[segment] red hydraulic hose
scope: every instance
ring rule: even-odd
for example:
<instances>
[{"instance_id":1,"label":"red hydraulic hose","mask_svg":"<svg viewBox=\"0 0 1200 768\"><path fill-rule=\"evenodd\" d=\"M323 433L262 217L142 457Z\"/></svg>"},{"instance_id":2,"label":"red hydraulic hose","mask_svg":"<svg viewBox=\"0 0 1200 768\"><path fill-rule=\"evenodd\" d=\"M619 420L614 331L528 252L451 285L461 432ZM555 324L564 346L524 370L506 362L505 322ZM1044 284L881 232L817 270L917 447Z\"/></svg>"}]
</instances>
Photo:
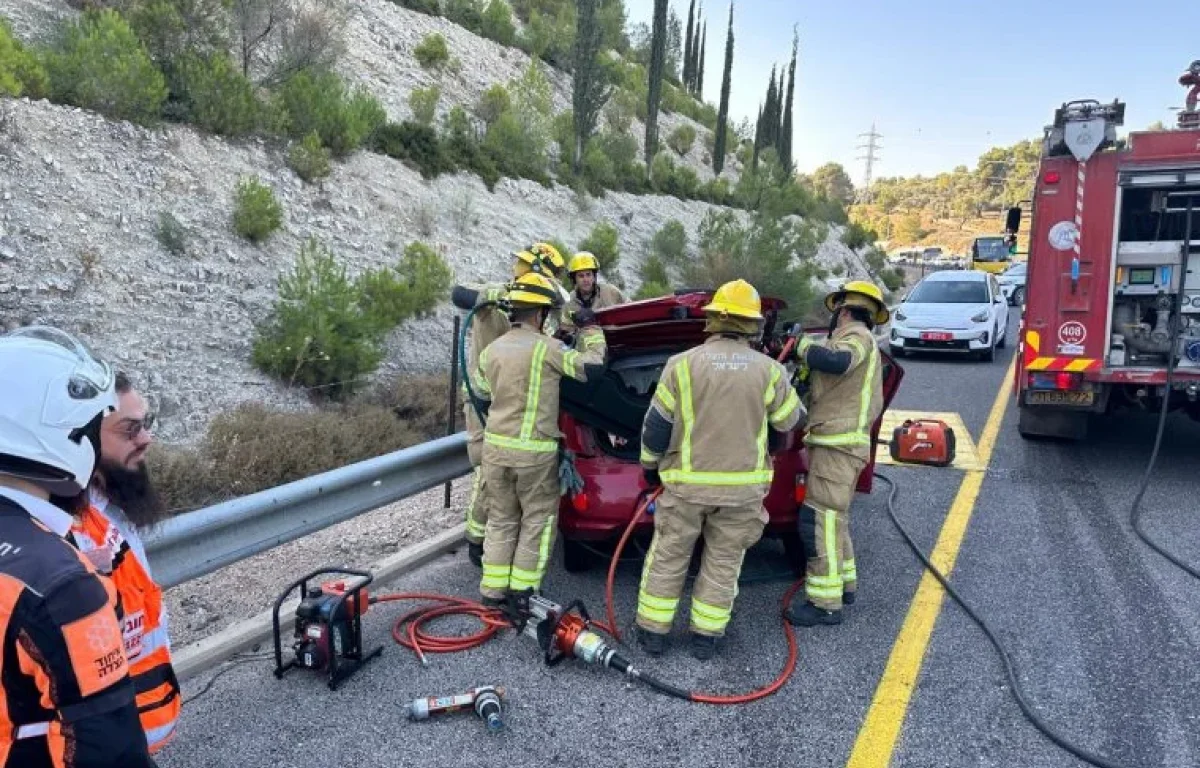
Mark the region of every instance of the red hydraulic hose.
<instances>
[{"instance_id":1,"label":"red hydraulic hose","mask_svg":"<svg viewBox=\"0 0 1200 768\"><path fill-rule=\"evenodd\" d=\"M788 658L781 672L770 684L743 694L721 695L692 691L687 692L687 699L692 702L719 705L744 704L770 696L782 688L793 673L798 659L798 647L793 628L784 617L782 621L788 647ZM611 635L617 640L621 640L614 608L614 583L617 564L633 531L645 514L648 507L662 493L660 488L640 503L625 530L611 559L606 583L605 604L607 622L593 621L593 625ZM803 586L804 580L800 578L783 595L781 613L786 610L795 594Z\"/></svg>"},{"instance_id":2,"label":"red hydraulic hose","mask_svg":"<svg viewBox=\"0 0 1200 768\"><path fill-rule=\"evenodd\" d=\"M371 598L371 602L385 602L419 600L431 601L435 605L425 605L408 612L395 621L392 632L393 637L399 645L414 651L423 664L427 664L426 653L450 653L464 651L481 645L512 624L501 611L478 602L462 598L430 593L399 593L378 595ZM424 624L437 618L450 615L466 615L477 619L484 625L478 632L463 636L437 636L423 629Z\"/></svg>"}]
</instances>

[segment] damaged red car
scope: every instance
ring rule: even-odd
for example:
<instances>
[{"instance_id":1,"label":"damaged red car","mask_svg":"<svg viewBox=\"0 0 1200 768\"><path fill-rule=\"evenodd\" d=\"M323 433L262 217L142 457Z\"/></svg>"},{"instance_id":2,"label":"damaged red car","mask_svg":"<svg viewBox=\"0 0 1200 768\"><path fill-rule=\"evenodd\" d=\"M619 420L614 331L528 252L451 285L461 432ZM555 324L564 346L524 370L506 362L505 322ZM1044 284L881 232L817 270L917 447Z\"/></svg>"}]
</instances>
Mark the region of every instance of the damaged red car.
<instances>
[{"instance_id":1,"label":"damaged red car","mask_svg":"<svg viewBox=\"0 0 1200 768\"><path fill-rule=\"evenodd\" d=\"M680 291L675 294L599 310L596 317L607 337L609 356L604 376L583 384L567 379L562 380L560 425L566 448L575 454L576 467L583 480L583 490L563 499L558 520L566 570L576 572L600 563L596 546L615 542L626 528L645 490L639 459L641 427L664 365L671 356L705 341L703 307L712 298L712 291ZM781 538L790 565L801 572L805 560L797 529L798 510L806 494L807 455L802 425L791 433L785 445L773 455L774 479L764 503L770 519L763 535ZM782 300L763 298L765 324L760 351L777 358L790 330L778 320L786 305ZM904 372L886 353L882 353L885 408L892 401ZM858 481L858 492L869 493L873 484L874 454ZM650 534L654 523L644 520L637 533ZM873 425L872 436L877 439L881 420Z\"/></svg>"}]
</instances>

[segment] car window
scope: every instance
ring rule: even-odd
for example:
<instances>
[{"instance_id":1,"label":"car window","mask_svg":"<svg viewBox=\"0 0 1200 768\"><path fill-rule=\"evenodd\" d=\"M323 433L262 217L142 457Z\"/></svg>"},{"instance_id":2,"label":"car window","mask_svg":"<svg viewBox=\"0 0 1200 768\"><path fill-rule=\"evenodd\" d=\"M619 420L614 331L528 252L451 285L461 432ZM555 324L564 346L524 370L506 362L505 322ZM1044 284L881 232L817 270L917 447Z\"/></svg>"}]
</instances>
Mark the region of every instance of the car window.
<instances>
[{"instance_id":1,"label":"car window","mask_svg":"<svg viewBox=\"0 0 1200 768\"><path fill-rule=\"evenodd\" d=\"M937 281L926 281L917 285L908 299L909 302L917 303L983 304L989 301L987 285L981 280L941 280Z\"/></svg>"},{"instance_id":2,"label":"car window","mask_svg":"<svg viewBox=\"0 0 1200 768\"><path fill-rule=\"evenodd\" d=\"M1027 264L1022 263L1020 264L1016 264L1008 268L1004 273L1005 276L1016 277L1021 277L1025 276Z\"/></svg>"}]
</instances>

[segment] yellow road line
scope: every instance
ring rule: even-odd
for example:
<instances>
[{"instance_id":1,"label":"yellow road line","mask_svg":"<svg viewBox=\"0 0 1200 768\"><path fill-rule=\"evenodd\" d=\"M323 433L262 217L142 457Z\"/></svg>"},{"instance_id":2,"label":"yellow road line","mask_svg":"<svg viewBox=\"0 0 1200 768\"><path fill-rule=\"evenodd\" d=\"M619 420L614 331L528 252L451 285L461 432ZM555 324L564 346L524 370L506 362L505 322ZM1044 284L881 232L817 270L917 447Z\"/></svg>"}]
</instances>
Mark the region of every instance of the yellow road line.
<instances>
[{"instance_id":1,"label":"yellow road line","mask_svg":"<svg viewBox=\"0 0 1200 768\"><path fill-rule=\"evenodd\" d=\"M945 597L944 589L928 572L924 572L852 750L845 768L888 768L922 667L924 656ZM978 456L983 470L967 471L949 511L930 559L939 570L948 576L952 570L975 506L1009 400L1016 361L1014 357L996 395L978 445Z\"/></svg>"}]
</instances>

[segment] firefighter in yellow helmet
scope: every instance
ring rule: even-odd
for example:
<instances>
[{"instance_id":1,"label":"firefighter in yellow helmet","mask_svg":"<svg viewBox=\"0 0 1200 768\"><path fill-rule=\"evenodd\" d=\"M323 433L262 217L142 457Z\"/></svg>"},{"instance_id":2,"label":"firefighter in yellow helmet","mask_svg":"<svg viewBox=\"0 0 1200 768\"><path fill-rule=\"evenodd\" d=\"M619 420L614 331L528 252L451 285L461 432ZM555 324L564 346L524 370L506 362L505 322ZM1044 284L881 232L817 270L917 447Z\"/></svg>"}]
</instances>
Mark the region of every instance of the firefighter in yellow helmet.
<instances>
[{"instance_id":1,"label":"firefighter in yellow helmet","mask_svg":"<svg viewBox=\"0 0 1200 768\"><path fill-rule=\"evenodd\" d=\"M485 347L506 333L511 326L500 302L508 291L509 283L457 284L451 294L452 303L462 310L475 310L470 329L465 377L477 369L480 354ZM466 512L466 534L469 558L477 567L481 564L487 507L484 479L480 468L485 427L479 418L464 381L464 413L468 435L468 455L474 468L471 493ZM513 254L512 270L514 279L530 272L538 257L526 250ZM478 389L472 377L471 389Z\"/></svg>"},{"instance_id":2,"label":"firefighter in yellow helmet","mask_svg":"<svg viewBox=\"0 0 1200 768\"><path fill-rule=\"evenodd\" d=\"M804 602L788 609L787 619L798 626L832 625L841 623L843 604L854 604L857 585L856 564L849 529L849 511L859 476L872 454L871 428L883 409L881 356L871 329L887 322L890 316L878 287L867 281L852 281L826 296L825 305L832 313L828 338L820 343L802 335L795 351L803 378L806 374L809 391L807 435L808 457L807 498L800 511L800 531L807 557Z\"/></svg>"},{"instance_id":3,"label":"firefighter in yellow helmet","mask_svg":"<svg viewBox=\"0 0 1200 768\"><path fill-rule=\"evenodd\" d=\"M580 321L589 322L594 321L594 314L597 310L625 303L626 299L616 287L608 283L600 284L598 278L599 266L596 258L591 252L581 252L574 255L566 268L574 286L564 316L562 330L573 334Z\"/></svg>"},{"instance_id":4,"label":"firefighter in yellow helmet","mask_svg":"<svg viewBox=\"0 0 1200 768\"><path fill-rule=\"evenodd\" d=\"M560 330L573 327L568 312L568 304L572 296L563 285L567 264L559 249L547 242L538 242L529 247L526 252L531 253L536 259L530 263L531 270L549 279L560 299L559 311L550 315L543 331L550 336L556 336Z\"/></svg>"},{"instance_id":5,"label":"firefighter in yellow helmet","mask_svg":"<svg viewBox=\"0 0 1200 768\"><path fill-rule=\"evenodd\" d=\"M554 542L560 494L558 413L561 377L566 376L582 382L599 373L604 358L571 350L541 332L548 316L561 308L558 291L546 276L532 272L517 278L506 297L513 327L482 351L475 376L481 397L486 401L486 425L482 455L484 481L489 505L483 549L483 573L479 589L486 603L497 606L511 597L518 599L540 588ZM604 336L599 326L591 325L580 330L580 337Z\"/></svg>"},{"instance_id":6,"label":"firefighter in yellow helmet","mask_svg":"<svg viewBox=\"0 0 1200 768\"><path fill-rule=\"evenodd\" d=\"M798 423L804 410L783 366L749 345L760 334L763 318L759 293L743 279L720 286L707 306L706 343L671 357L666 363L643 425L641 461L648 486L664 486L655 514L655 532L641 580L637 616L639 642L648 653L661 654L673 622L696 540L702 535L706 546L689 607L692 654L703 661L712 657L730 619L744 553L761 538L767 516L762 503L772 481L773 465L769 454Z\"/></svg>"}]
</instances>

